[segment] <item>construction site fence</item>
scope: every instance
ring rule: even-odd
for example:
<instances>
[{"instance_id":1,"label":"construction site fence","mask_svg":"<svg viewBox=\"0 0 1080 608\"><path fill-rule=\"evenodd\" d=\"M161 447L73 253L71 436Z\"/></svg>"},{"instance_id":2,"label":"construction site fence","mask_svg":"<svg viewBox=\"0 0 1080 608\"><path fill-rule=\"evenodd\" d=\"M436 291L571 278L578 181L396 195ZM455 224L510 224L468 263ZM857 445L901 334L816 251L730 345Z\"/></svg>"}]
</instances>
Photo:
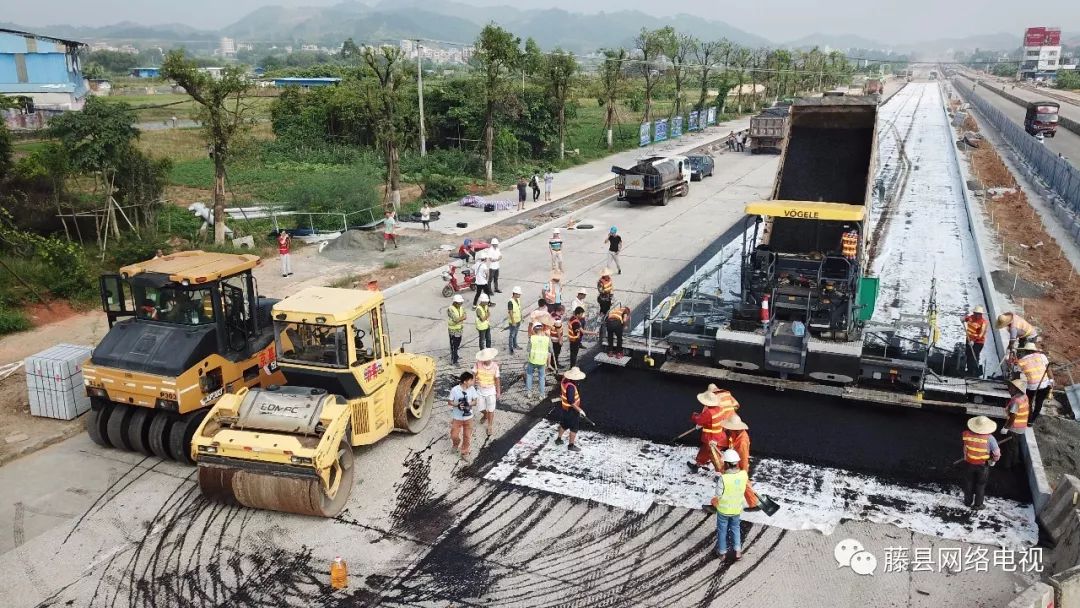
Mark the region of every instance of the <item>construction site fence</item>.
<instances>
[{"instance_id":1,"label":"construction site fence","mask_svg":"<svg viewBox=\"0 0 1080 608\"><path fill-rule=\"evenodd\" d=\"M1034 173L1057 197L1051 199L1056 216L1075 242L1080 245L1080 171L1065 158L1051 151L1023 128L987 101L972 93L971 89L959 81L954 81L954 88L966 102L974 106L1031 168Z\"/></svg>"}]
</instances>

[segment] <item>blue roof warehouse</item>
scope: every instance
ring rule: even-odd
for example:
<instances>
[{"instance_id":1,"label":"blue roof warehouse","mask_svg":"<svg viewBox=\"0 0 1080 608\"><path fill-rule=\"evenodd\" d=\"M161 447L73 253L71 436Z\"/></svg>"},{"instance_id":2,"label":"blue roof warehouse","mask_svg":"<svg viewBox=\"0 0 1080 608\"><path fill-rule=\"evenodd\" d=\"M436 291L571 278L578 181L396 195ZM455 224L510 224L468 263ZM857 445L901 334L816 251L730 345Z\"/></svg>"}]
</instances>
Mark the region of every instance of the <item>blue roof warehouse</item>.
<instances>
[{"instance_id":1,"label":"blue roof warehouse","mask_svg":"<svg viewBox=\"0 0 1080 608\"><path fill-rule=\"evenodd\" d=\"M42 126L48 114L61 111L81 109L90 91L89 82L82 76L78 50L84 43L15 30L0 28L0 95L17 97L23 100L22 109L4 111L4 121L13 128L33 128Z\"/></svg>"}]
</instances>

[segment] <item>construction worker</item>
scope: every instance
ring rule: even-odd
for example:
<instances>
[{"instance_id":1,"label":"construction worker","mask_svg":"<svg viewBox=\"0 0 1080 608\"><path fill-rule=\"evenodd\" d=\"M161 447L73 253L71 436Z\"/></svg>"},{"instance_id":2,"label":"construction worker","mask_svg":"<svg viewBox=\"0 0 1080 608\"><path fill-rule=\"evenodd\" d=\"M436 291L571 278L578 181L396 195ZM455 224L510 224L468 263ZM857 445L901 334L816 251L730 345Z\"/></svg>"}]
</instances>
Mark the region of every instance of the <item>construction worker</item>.
<instances>
[{"instance_id":1,"label":"construction worker","mask_svg":"<svg viewBox=\"0 0 1080 608\"><path fill-rule=\"evenodd\" d=\"M711 382L707 387L707 391L716 397L720 404L721 412L721 419L725 419L735 414L741 405L728 390L721 389Z\"/></svg>"},{"instance_id":2,"label":"construction worker","mask_svg":"<svg viewBox=\"0 0 1080 608\"><path fill-rule=\"evenodd\" d=\"M277 240L279 253L279 257L281 264L282 277L286 277L292 275L290 248L291 250L291 235L283 229L278 232Z\"/></svg>"},{"instance_id":3,"label":"construction worker","mask_svg":"<svg viewBox=\"0 0 1080 608\"><path fill-rule=\"evenodd\" d=\"M697 394L697 401L704 406L702 410L691 415L691 419L695 426L701 430L700 445L695 461L686 463L692 472L697 472L707 463L712 462L716 471L721 472L722 466L713 459L713 450L722 450L727 448L727 441L724 429L721 425L721 412L719 400L709 391Z\"/></svg>"},{"instance_id":4,"label":"construction worker","mask_svg":"<svg viewBox=\"0 0 1080 608\"><path fill-rule=\"evenodd\" d=\"M560 402L562 412L555 444L559 445L563 443L563 433L569 431L568 451L577 452L581 450L576 444L576 439L580 418L584 413L581 407L581 396L576 382L583 380L586 376L579 368L573 367L564 374L560 384L561 393Z\"/></svg>"},{"instance_id":5,"label":"construction worker","mask_svg":"<svg viewBox=\"0 0 1080 608\"><path fill-rule=\"evenodd\" d=\"M1016 379L1008 382L1007 388L1010 394L1010 399L1005 406L1007 418L1000 431L1002 435L1013 435L1012 440L1008 442L1002 442L1002 465L1007 468L1013 468L1019 460L1019 450L1018 443L1020 438L1015 435L1021 435L1025 433L1029 425L1031 410L1030 402L1026 392L1027 383L1022 379Z\"/></svg>"},{"instance_id":6,"label":"construction worker","mask_svg":"<svg viewBox=\"0 0 1080 608\"><path fill-rule=\"evenodd\" d=\"M461 295L453 295L452 304L447 310L447 323L449 334L451 357L451 363L456 366L459 362L459 356L458 352L462 339L462 334L467 314L463 306L464 301Z\"/></svg>"},{"instance_id":7,"label":"construction worker","mask_svg":"<svg viewBox=\"0 0 1080 608\"><path fill-rule=\"evenodd\" d=\"M476 316L475 322L475 326L478 332L479 344L480 349L490 348L492 343L491 340L489 298L488 294L484 293L479 296L479 304L473 308Z\"/></svg>"},{"instance_id":8,"label":"construction worker","mask_svg":"<svg viewBox=\"0 0 1080 608\"><path fill-rule=\"evenodd\" d=\"M548 305L548 312L555 317L561 304L561 274L555 271L553 271L548 282L543 285L541 296Z\"/></svg>"},{"instance_id":9,"label":"construction worker","mask_svg":"<svg viewBox=\"0 0 1080 608\"><path fill-rule=\"evenodd\" d=\"M1034 343L1026 343L1019 348L1020 356L1017 364L1026 382L1026 394L1032 408L1029 426L1035 422L1041 414L1042 407L1044 402L1051 392L1054 383L1049 366L1050 362L1046 355L1038 350Z\"/></svg>"},{"instance_id":10,"label":"construction worker","mask_svg":"<svg viewBox=\"0 0 1080 608\"><path fill-rule=\"evenodd\" d=\"M537 301L537 308L529 314L529 319L528 332L531 337L538 322L542 328L545 324L552 323L551 317L546 300L542 298Z\"/></svg>"},{"instance_id":11,"label":"construction worker","mask_svg":"<svg viewBox=\"0 0 1080 608\"><path fill-rule=\"evenodd\" d=\"M559 363L559 359L562 347L564 330L561 319L555 319L553 324L550 329L549 334L551 339L552 357L555 373L558 373Z\"/></svg>"},{"instance_id":12,"label":"construction worker","mask_svg":"<svg viewBox=\"0 0 1080 608\"><path fill-rule=\"evenodd\" d=\"M608 256L611 263L616 267L618 274L621 274L621 267L619 259L619 255L622 245L622 237L617 234L617 227L611 226L604 242L609 248Z\"/></svg>"},{"instance_id":13,"label":"construction worker","mask_svg":"<svg viewBox=\"0 0 1080 608\"><path fill-rule=\"evenodd\" d=\"M498 353L495 348L485 348L477 353L475 366L473 372L477 397L477 409L481 414L487 435L493 434L494 414L496 410L497 402L501 397L501 385L499 364L494 361Z\"/></svg>"},{"instance_id":14,"label":"construction worker","mask_svg":"<svg viewBox=\"0 0 1080 608\"><path fill-rule=\"evenodd\" d=\"M556 227L553 230L551 238L549 240L549 249L551 260L551 267L552 271L557 271L561 273L563 269L562 251L563 245L560 229Z\"/></svg>"},{"instance_id":15,"label":"construction worker","mask_svg":"<svg viewBox=\"0 0 1080 608\"><path fill-rule=\"evenodd\" d=\"M476 306L481 296L485 295L490 299L493 295L490 283L490 268L488 264L488 254L487 250L481 250L477 255L477 262L473 268L474 276L475 293L473 305Z\"/></svg>"},{"instance_id":16,"label":"construction worker","mask_svg":"<svg viewBox=\"0 0 1080 608\"><path fill-rule=\"evenodd\" d=\"M614 284L610 275L611 272L609 268L604 268L601 272L601 276L597 283L598 295L597 300L599 307L599 320L598 324L599 340L602 344L604 341L607 316L613 301L614 289Z\"/></svg>"},{"instance_id":17,"label":"construction worker","mask_svg":"<svg viewBox=\"0 0 1080 608\"><path fill-rule=\"evenodd\" d=\"M546 395L546 369L549 358L551 340L542 323L534 323L529 340L529 349L525 372L526 376L526 394L527 398ZM532 387L534 374L538 374L539 393L533 394Z\"/></svg>"},{"instance_id":18,"label":"construction worker","mask_svg":"<svg viewBox=\"0 0 1080 608\"><path fill-rule=\"evenodd\" d=\"M577 295L570 303L567 308L571 315L574 315L577 308L581 308L587 311L588 307L586 300L587 296L587 292L585 288L581 288L577 290Z\"/></svg>"},{"instance_id":19,"label":"construction worker","mask_svg":"<svg viewBox=\"0 0 1080 608\"><path fill-rule=\"evenodd\" d=\"M489 283L492 291L489 295L493 296L494 293L502 293L499 287L499 274L501 262L503 254L499 247L499 242L498 238L492 238L490 242L490 247L486 252L490 274Z\"/></svg>"},{"instance_id":20,"label":"construction worker","mask_svg":"<svg viewBox=\"0 0 1080 608\"><path fill-rule=\"evenodd\" d=\"M582 345L583 336L587 334L590 335L596 335L596 333L585 330L585 311L584 307L578 306L573 311L573 315L568 322L567 331L569 346L570 367L576 366L577 358Z\"/></svg>"},{"instance_id":21,"label":"construction worker","mask_svg":"<svg viewBox=\"0 0 1080 608\"><path fill-rule=\"evenodd\" d=\"M711 503L716 512L716 521L717 539L713 554L724 560L728 553L728 533L732 538L732 547L734 551L734 561L741 559L741 515L743 511L744 494L748 488L748 472L739 466L739 454L732 450L727 450L722 454L723 466L722 474L717 477L715 493Z\"/></svg>"},{"instance_id":22,"label":"construction worker","mask_svg":"<svg viewBox=\"0 0 1080 608\"><path fill-rule=\"evenodd\" d=\"M512 288L512 294L508 304L508 331L509 335L508 339L509 343L508 348L510 356L519 348L517 340L519 330L522 319L521 299L522 289L519 285Z\"/></svg>"},{"instance_id":23,"label":"construction worker","mask_svg":"<svg viewBox=\"0 0 1080 608\"><path fill-rule=\"evenodd\" d=\"M750 442L748 431L748 425L736 414L732 414L726 418L720 419L720 425L725 431L727 444L730 450L734 450L739 456L739 466L741 470L749 472L749 464ZM747 510L754 511L759 509L757 496L747 482L745 494L745 499L748 506Z\"/></svg>"},{"instance_id":24,"label":"construction worker","mask_svg":"<svg viewBox=\"0 0 1080 608\"><path fill-rule=\"evenodd\" d=\"M967 347L967 375L982 377L981 354L984 347L988 332L989 324L985 314L985 309L981 306L975 306L971 313L964 318Z\"/></svg>"},{"instance_id":25,"label":"construction worker","mask_svg":"<svg viewBox=\"0 0 1080 608\"><path fill-rule=\"evenodd\" d=\"M859 236L857 231L853 230L850 225L845 225L841 240L841 253L846 259L853 260L857 257Z\"/></svg>"},{"instance_id":26,"label":"construction worker","mask_svg":"<svg viewBox=\"0 0 1080 608\"><path fill-rule=\"evenodd\" d=\"M1008 328L1009 336L1009 351L1014 354L1019 346L1030 343L1034 344L1038 338L1037 330L1034 326L1018 315L1011 312L998 315L996 322L996 327L998 330Z\"/></svg>"},{"instance_id":27,"label":"construction worker","mask_svg":"<svg viewBox=\"0 0 1080 608\"><path fill-rule=\"evenodd\" d=\"M625 329L629 327L631 312L629 308L624 306L617 306L610 311L607 317L606 325L608 348L608 354L617 357L623 357L623 337Z\"/></svg>"},{"instance_id":28,"label":"construction worker","mask_svg":"<svg viewBox=\"0 0 1080 608\"><path fill-rule=\"evenodd\" d=\"M450 437L452 446L455 451L459 451L460 457L464 460L469 460L473 428L473 409L477 402L477 394L473 386L474 378L470 372L463 372L459 377L459 384L454 386L450 391L448 401L451 408L452 418L450 428Z\"/></svg>"},{"instance_id":29,"label":"construction worker","mask_svg":"<svg viewBox=\"0 0 1080 608\"><path fill-rule=\"evenodd\" d=\"M966 430L962 432L964 466L963 487L965 505L975 510L984 509L984 496L989 474L989 468L995 465L1001 456L998 444L992 434L996 427L995 423L984 415L969 419Z\"/></svg>"}]
</instances>

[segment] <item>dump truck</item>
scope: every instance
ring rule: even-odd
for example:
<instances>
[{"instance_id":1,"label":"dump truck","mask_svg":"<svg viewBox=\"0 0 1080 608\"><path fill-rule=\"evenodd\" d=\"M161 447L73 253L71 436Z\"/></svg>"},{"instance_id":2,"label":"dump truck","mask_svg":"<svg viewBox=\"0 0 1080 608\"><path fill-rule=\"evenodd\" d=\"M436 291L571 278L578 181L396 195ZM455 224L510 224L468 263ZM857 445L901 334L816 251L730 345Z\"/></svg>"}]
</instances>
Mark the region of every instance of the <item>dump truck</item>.
<instances>
[{"instance_id":1,"label":"dump truck","mask_svg":"<svg viewBox=\"0 0 1080 608\"><path fill-rule=\"evenodd\" d=\"M413 434L421 432L430 419L436 366L432 357L407 353L404 344L395 352L391 344L382 292L311 286L273 305L274 334L279 367L289 385L239 390L220 398L195 432L191 449L198 466L198 483L204 495L229 504L323 517L337 516L346 503L353 484L355 447L376 443L395 430Z\"/></svg>"},{"instance_id":2,"label":"dump truck","mask_svg":"<svg viewBox=\"0 0 1080 608\"><path fill-rule=\"evenodd\" d=\"M242 388L284 383L284 377L278 372L270 316L273 300L259 296L252 271L260 262L256 255L185 251L122 267L99 278L101 301L111 327L84 364L83 377L92 408L85 420L88 436L99 445L190 463L190 440L205 413L222 395Z\"/></svg>"},{"instance_id":3,"label":"dump truck","mask_svg":"<svg viewBox=\"0 0 1080 608\"><path fill-rule=\"evenodd\" d=\"M616 174L616 187L618 194L618 200L625 200L631 204L642 203L650 203L658 205L667 205L672 196L685 196L689 193L691 170L688 159L683 156L662 157L658 156L651 156L639 160L634 166L628 169L613 166L611 171Z\"/></svg>"},{"instance_id":4,"label":"dump truck","mask_svg":"<svg viewBox=\"0 0 1080 608\"><path fill-rule=\"evenodd\" d=\"M883 85L881 79L872 78L867 80L864 86L864 94L868 96L877 95L881 95L883 92Z\"/></svg>"},{"instance_id":5,"label":"dump truck","mask_svg":"<svg viewBox=\"0 0 1080 608\"><path fill-rule=\"evenodd\" d=\"M750 153L755 154L766 152L779 154L782 148L785 135L787 117L789 112L790 105L780 105L764 110L759 114L751 118L749 130L750 144Z\"/></svg>"},{"instance_id":6,"label":"dump truck","mask_svg":"<svg viewBox=\"0 0 1080 608\"><path fill-rule=\"evenodd\" d=\"M1054 137L1058 126L1060 106L1057 102L1043 100L1031 102L1027 104L1024 122L1025 131L1031 135L1043 134L1044 137Z\"/></svg>"}]
</instances>

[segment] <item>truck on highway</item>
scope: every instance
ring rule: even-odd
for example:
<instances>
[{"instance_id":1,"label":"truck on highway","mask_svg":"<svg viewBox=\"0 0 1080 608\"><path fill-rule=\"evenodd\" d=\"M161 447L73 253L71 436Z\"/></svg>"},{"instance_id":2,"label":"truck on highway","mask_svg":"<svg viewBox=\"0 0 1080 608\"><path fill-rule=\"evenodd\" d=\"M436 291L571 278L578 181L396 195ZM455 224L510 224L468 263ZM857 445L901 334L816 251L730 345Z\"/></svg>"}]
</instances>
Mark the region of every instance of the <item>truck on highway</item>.
<instances>
[{"instance_id":1,"label":"truck on highway","mask_svg":"<svg viewBox=\"0 0 1080 608\"><path fill-rule=\"evenodd\" d=\"M764 152L780 153L782 148L790 105L781 105L771 108L767 108L758 115L751 118L749 130L750 144L750 152L755 155Z\"/></svg>"},{"instance_id":2,"label":"truck on highway","mask_svg":"<svg viewBox=\"0 0 1080 608\"><path fill-rule=\"evenodd\" d=\"M864 85L864 94L868 96L875 95L881 95L883 91L883 85L881 79L874 78L868 79Z\"/></svg>"},{"instance_id":3,"label":"truck on highway","mask_svg":"<svg viewBox=\"0 0 1080 608\"><path fill-rule=\"evenodd\" d=\"M616 188L618 192L618 200L625 200L631 204L642 203L650 203L658 205L666 205L672 196L686 196L689 192L691 169L689 161L685 156L673 156L667 157L651 156L640 159L632 168L611 167L612 172L616 174Z\"/></svg>"},{"instance_id":4,"label":"truck on highway","mask_svg":"<svg viewBox=\"0 0 1080 608\"><path fill-rule=\"evenodd\" d=\"M1058 124L1060 106L1057 102L1042 100L1028 103L1024 121L1024 127L1027 133L1036 136L1041 133L1045 137L1054 137Z\"/></svg>"}]
</instances>

